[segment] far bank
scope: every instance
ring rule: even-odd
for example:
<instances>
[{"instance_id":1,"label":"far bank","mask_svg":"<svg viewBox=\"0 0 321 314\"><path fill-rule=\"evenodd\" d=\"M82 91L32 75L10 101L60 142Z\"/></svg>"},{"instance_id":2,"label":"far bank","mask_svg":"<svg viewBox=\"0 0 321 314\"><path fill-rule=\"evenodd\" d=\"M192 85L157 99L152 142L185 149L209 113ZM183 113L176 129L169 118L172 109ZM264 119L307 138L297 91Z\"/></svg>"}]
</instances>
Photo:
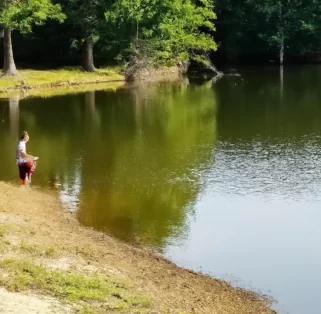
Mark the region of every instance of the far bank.
<instances>
[{"instance_id":1,"label":"far bank","mask_svg":"<svg viewBox=\"0 0 321 314\"><path fill-rule=\"evenodd\" d=\"M0 93L8 92L12 90L23 90L47 88L66 86L72 86L97 83L115 82L124 81L124 77L121 67L109 67L98 69L94 72L85 72L79 67L66 67L66 68L47 70L33 70L31 69L19 70L18 75L10 77L6 77L4 76L0 78Z\"/></svg>"},{"instance_id":2,"label":"far bank","mask_svg":"<svg viewBox=\"0 0 321 314\"><path fill-rule=\"evenodd\" d=\"M68 67L59 69L45 70L31 70L33 69L19 70L18 76L8 77L0 77L0 98L6 98L21 93L37 95L41 96L55 94L55 90L60 89L66 89L78 91L87 88L83 86L98 84L109 84L120 85L126 83L125 72L124 68L120 66L116 66L98 69L94 72L85 72L79 67ZM135 77L137 81L146 81L150 82L179 80L180 76L180 69L177 67L165 67L163 68L157 68L147 69L139 72L139 76Z\"/></svg>"}]
</instances>

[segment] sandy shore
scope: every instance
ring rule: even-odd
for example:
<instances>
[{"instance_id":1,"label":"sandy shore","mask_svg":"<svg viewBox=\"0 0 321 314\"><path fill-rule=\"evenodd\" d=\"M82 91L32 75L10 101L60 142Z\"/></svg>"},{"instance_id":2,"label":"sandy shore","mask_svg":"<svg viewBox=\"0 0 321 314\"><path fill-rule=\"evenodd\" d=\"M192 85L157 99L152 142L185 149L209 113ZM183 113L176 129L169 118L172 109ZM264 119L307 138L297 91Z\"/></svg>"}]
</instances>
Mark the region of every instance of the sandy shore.
<instances>
[{"instance_id":1,"label":"sandy shore","mask_svg":"<svg viewBox=\"0 0 321 314\"><path fill-rule=\"evenodd\" d=\"M135 248L109 236L81 226L73 215L64 211L59 202L57 195L36 187L26 189L0 182L0 284L11 292L0 288L0 309L1 313L118 313L183 313L236 314L264 314L277 313L270 309L270 301L252 292L234 288L224 281L211 278L179 267L160 256L141 248ZM76 278L74 274L91 278L105 278L105 285L111 284L114 288L108 288L106 296L82 296L74 299L70 297L81 285L78 280L72 291L67 287L64 291L54 286L56 278ZM19 311L23 302L30 305L30 310ZM100 293L100 282L95 289ZM37 273L38 267L42 267L39 272L39 280ZM27 260L29 266L24 265ZM120 292L111 292L115 289Z\"/></svg>"}]
</instances>

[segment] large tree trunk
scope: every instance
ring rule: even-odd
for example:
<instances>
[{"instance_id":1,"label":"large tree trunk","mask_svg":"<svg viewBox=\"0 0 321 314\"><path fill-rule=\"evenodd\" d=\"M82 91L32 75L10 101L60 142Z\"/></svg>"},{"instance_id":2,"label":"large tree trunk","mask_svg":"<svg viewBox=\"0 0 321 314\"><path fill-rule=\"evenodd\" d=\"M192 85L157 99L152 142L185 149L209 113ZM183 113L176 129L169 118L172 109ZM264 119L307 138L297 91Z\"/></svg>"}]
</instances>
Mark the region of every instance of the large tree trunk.
<instances>
[{"instance_id":1,"label":"large tree trunk","mask_svg":"<svg viewBox=\"0 0 321 314\"><path fill-rule=\"evenodd\" d=\"M17 70L15 65L12 47L11 33L11 29L9 26L8 28L4 28L4 56L3 71L3 75L6 76L12 76L17 75Z\"/></svg>"},{"instance_id":2,"label":"large tree trunk","mask_svg":"<svg viewBox=\"0 0 321 314\"><path fill-rule=\"evenodd\" d=\"M94 62L93 57L93 51L94 43L92 38L91 36L85 40L84 46L83 65L84 70L88 72L95 72Z\"/></svg>"}]
</instances>

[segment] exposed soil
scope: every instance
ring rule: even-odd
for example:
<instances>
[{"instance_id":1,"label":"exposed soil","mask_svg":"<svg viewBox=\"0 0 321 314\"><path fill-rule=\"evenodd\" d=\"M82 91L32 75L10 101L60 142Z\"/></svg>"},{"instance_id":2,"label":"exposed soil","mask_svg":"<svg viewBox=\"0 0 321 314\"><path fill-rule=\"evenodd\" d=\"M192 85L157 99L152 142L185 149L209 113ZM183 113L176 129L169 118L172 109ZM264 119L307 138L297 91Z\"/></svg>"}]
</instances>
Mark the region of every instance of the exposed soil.
<instances>
[{"instance_id":1,"label":"exposed soil","mask_svg":"<svg viewBox=\"0 0 321 314\"><path fill-rule=\"evenodd\" d=\"M17 314L32 314L36 313L43 314L58 314L71 313L70 309L65 305L63 305L55 299L46 297L41 297L36 295L30 294L11 293L0 287L0 313Z\"/></svg>"},{"instance_id":2,"label":"exposed soil","mask_svg":"<svg viewBox=\"0 0 321 314\"><path fill-rule=\"evenodd\" d=\"M10 226L10 231L4 235L9 246L1 258L12 257L15 253L10 248L24 240L30 245L41 249L54 248L55 252L54 256L45 256L34 254L38 262L53 268L67 269L71 267L99 272L99 270L107 271L118 277L126 279L129 283L131 289L139 294L150 298L152 302L152 309L147 313L187 313L232 314L270 314L275 313L270 307L271 301L250 291L234 288L224 281L215 279L179 267L160 256L142 248L136 248L119 241L112 237L82 226L78 222L75 216L63 210L57 196L53 193L37 188L22 188L0 182L0 225ZM59 301L47 298L43 299L34 295L8 294L4 290L0 290L0 313L61 313ZM29 308L29 312L20 308L25 301Z\"/></svg>"},{"instance_id":3,"label":"exposed soil","mask_svg":"<svg viewBox=\"0 0 321 314\"><path fill-rule=\"evenodd\" d=\"M137 71L133 76L133 81L130 82L149 82L176 81L181 79L181 75L180 70L177 66L172 66L174 67L162 68L154 68L150 67L148 68L143 68Z\"/></svg>"}]
</instances>

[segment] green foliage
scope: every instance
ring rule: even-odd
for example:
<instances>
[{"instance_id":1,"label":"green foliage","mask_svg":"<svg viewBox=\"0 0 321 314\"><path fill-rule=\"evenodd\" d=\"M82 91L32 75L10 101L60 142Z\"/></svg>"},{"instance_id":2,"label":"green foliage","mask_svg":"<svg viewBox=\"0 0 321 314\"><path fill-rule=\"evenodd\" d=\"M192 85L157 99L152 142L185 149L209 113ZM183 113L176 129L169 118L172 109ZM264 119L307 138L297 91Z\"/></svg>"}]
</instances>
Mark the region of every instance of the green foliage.
<instances>
[{"instance_id":1,"label":"green foliage","mask_svg":"<svg viewBox=\"0 0 321 314\"><path fill-rule=\"evenodd\" d=\"M27 33L32 31L32 25L42 25L46 20L50 19L54 19L61 22L65 19L65 14L61 12L61 4L52 4L50 0L24 0L16 1L4 0L0 2L0 24L4 27L20 30L23 33Z\"/></svg>"},{"instance_id":2,"label":"green foliage","mask_svg":"<svg viewBox=\"0 0 321 314\"><path fill-rule=\"evenodd\" d=\"M321 22L320 18L321 12L321 1L317 0L246 0L244 3L237 0L217 0L216 5L218 17L218 37L221 41L220 45L222 53L227 54L230 59L236 58L241 55L252 56L250 55L266 54L275 55L279 53L281 48L284 49L286 54L298 56L307 54L319 51L321 42L320 39Z\"/></svg>"},{"instance_id":3,"label":"green foliage","mask_svg":"<svg viewBox=\"0 0 321 314\"><path fill-rule=\"evenodd\" d=\"M215 8L212 0L120 0L116 1L106 0L56 0L52 2L48 0L0 0L0 24L4 27L16 29L25 35L13 38L15 58L25 63L44 62L57 62L59 66L74 64L80 59L79 49L88 38L95 44L95 57L98 66L126 60L135 53L148 57L149 61L155 65L171 65L183 60L192 59L203 62L202 54L210 54L219 48L219 54L230 60L246 57L252 62L252 56L274 59L283 46L286 56L306 56L319 53L321 46L321 0L248 0L244 1L234 0L215 0ZM55 20L44 25L48 19ZM66 19L65 24L59 24Z\"/></svg>"},{"instance_id":4,"label":"green foliage","mask_svg":"<svg viewBox=\"0 0 321 314\"><path fill-rule=\"evenodd\" d=\"M171 64L180 61L187 60L200 52L207 52L214 51L218 48L210 33L215 30L214 23L216 16L213 10L213 0L203 0L196 3L190 0L185 1L181 0L122 0L113 4L110 9L106 13L106 20L117 28L126 25L131 32L125 34L127 37L121 39L128 40L131 46L130 52L133 48L140 49L143 47L149 58L155 64Z\"/></svg>"},{"instance_id":5,"label":"green foliage","mask_svg":"<svg viewBox=\"0 0 321 314\"><path fill-rule=\"evenodd\" d=\"M296 40L300 36L307 36L319 33L318 29L320 28L320 20L314 20L313 17L316 13L319 15L321 14L319 1L309 0L305 1L297 0L260 0L256 1L252 0L248 0L253 6L259 17L266 21L266 28L261 29L258 33L260 37L270 45L278 49L282 48L289 49L290 47L288 43L292 40Z\"/></svg>"},{"instance_id":6,"label":"green foliage","mask_svg":"<svg viewBox=\"0 0 321 314\"><path fill-rule=\"evenodd\" d=\"M61 1L64 5L64 9L67 14L67 22L74 27L74 31L75 37L73 41L72 45L77 48L89 37L92 37L94 42L98 41L100 37L100 31L99 26L104 20L104 14L108 1L106 0L98 0L94 1L90 0L63 0Z\"/></svg>"}]
</instances>

